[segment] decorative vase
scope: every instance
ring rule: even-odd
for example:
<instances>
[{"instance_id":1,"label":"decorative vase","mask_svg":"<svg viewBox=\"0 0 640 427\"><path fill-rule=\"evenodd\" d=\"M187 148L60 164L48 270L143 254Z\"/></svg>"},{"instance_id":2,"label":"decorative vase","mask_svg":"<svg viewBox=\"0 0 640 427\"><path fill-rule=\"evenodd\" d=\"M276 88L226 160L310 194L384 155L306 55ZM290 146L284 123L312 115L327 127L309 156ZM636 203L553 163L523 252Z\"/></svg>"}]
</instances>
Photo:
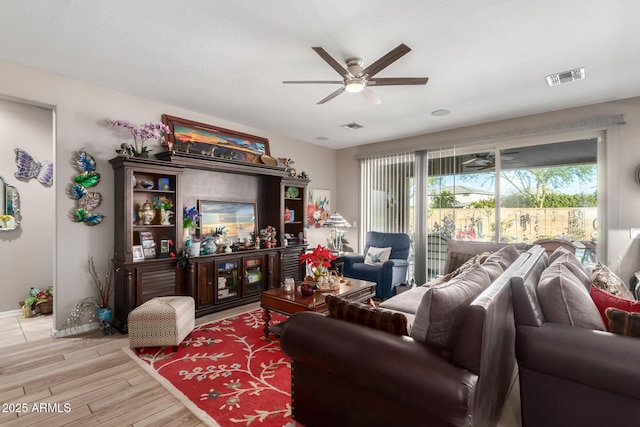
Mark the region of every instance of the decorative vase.
<instances>
[{"instance_id":1,"label":"decorative vase","mask_svg":"<svg viewBox=\"0 0 640 427\"><path fill-rule=\"evenodd\" d=\"M161 225L171 225L170 218L174 215L172 211L168 210L163 209L165 208L160 208L159 211L160 211Z\"/></svg>"},{"instance_id":2,"label":"decorative vase","mask_svg":"<svg viewBox=\"0 0 640 427\"><path fill-rule=\"evenodd\" d=\"M200 255L201 242L196 242L192 241L188 248L188 255L192 257L196 257Z\"/></svg>"},{"instance_id":3,"label":"decorative vase","mask_svg":"<svg viewBox=\"0 0 640 427\"><path fill-rule=\"evenodd\" d=\"M328 269L323 266L313 267L313 274L314 280L316 283L322 280L326 277L328 273Z\"/></svg>"},{"instance_id":4,"label":"decorative vase","mask_svg":"<svg viewBox=\"0 0 640 427\"><path fill-rule=\"evenodd\" d=\"M109 322L112 320L113 316L112 309L109 307L99 307L97 313L98 319L101 326L103 325L105 321Z\"/></svg>"},{"instance_id":5,"label":"decorative vase","mask_svg":"<svg viewBox=\"0 0 640 427\"><path fill-rule=\"evenodd\" d=\"M155 212L153 208L151 206L148 201L145 201L145 202L140 208L138 211L138 216L143 225L147 225L151 224L151 223L155 217Z\"/></svg>"}]
</instances>

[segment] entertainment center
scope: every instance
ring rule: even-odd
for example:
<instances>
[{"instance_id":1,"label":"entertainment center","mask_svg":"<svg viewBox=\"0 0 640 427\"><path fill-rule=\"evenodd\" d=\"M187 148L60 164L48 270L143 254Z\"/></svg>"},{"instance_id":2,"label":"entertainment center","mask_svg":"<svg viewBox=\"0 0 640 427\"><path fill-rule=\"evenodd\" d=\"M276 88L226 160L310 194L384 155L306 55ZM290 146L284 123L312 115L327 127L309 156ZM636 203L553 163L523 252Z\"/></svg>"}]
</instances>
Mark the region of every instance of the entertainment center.
<instances>
[{"instance_id":1,"label":"entertainment center","mask_svg":"<svg viewBox=\"0 0 640 427\"><path fill-rule=\"evenodd\" d=\"M116 280L114 296L114 326L123 333L128 332L127 317L129 312L146 301L157 296L176 295L191 295L196 303L196 317L260 300L261 291L278 287L286 276L300 281L304 276L304 267L298 259L307 247L304 241L304 217L308 180L291 176L286 168L184 152L166 151L155 155L156 159L122 156L109 160L114 170L115 192L115 244ZM255 234L269 225L277 229L277 242L273 247L261 248L235 245L232 252L213 253L181 259L184 248L183 240L188 230L183 228L183 207L199 206L199 201L210 201L248 203L256 205ZM159 200L163 201L164 215L157 210L154 218L149 221L150 214L141 218L140 212L148 212L147 203L153 208ZM295 212L295 216L285 218L285 209ZM139 255L141 245L144 258Z\"/></svg>"}]
</instances>

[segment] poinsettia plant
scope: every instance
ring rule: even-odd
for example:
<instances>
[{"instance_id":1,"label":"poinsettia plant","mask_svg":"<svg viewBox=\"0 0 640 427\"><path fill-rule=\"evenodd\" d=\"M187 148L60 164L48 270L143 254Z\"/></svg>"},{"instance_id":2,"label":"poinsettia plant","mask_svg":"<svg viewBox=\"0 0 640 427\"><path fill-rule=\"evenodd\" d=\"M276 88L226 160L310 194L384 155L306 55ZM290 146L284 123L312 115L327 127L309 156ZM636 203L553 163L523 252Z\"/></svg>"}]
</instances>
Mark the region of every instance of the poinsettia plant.
<instances>
[{"instance_id":1,"label":"poinsettia plant","mask_svg":"<svg viewBox=\"0 0 640 427\"><path fill-rule=\"evenodd\" d=\"M333 254L330 249L318 245L315 249L300 255L299 260L305 263L311 267L315 277L316 276L321 275L323 271L331 267L331 261L336 260L336 255Z\"/></svg>"}]
</instances>

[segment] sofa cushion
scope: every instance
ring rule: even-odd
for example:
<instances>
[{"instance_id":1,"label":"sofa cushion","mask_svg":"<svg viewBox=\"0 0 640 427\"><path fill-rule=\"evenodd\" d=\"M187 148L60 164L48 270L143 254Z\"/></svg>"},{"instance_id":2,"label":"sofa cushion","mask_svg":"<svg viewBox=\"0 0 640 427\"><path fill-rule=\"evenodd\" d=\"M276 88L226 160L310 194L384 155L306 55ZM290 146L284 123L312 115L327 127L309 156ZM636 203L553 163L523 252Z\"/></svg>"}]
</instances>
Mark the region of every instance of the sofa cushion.
<instances>
[{"instance_id":1,"label":"sofa cushion","mask_svg":"<svg viewBox=\"0 0 640 427\"><path fill-rule=\"evenodd\" d=\"M613 307L629 312L635 312L640 313L640 302L623 298L619 296L611 294L591 284L589 291L590 295L596 306L604 322L606 329L610 330L607 317L605 312L607 308Z\"/></svg>"},{"instance_id":2,"label":"sofa cushion","mask_svg":"<svg viewBox=\"0 0 640 427\"><path fill-rule=\"evenodd\" d=\"M591 278L593 285L610 293L616 295L629 299L634 299L632 292L628 289L622 280L605 265L600 262L598 262L595 267Z\"/></svg>"},{"instance_id":3,"label":"sofa cushion","mask_svg":"<svg viewBox=\"0 0 640 427\"><path fill-rule=\"evenodd\" d=\"M574 254L563 248L566 253L560 253L558 256L554 257L554 261L549 264L560 263L565 265L572 273L576 278L578 278L585 288L589 289L591 282L591 277L587 271ZM551 255L556 254L557 250Z\"/></svg>"},{"instance_id":4,"label":"sofa cushion","mask_svg":"<svg viewBox=\"0 0 640 427\"><path fill-rule=\"evenodd\" d=\"M549 264L551 264L560 256L566 254L573 254L569 250L562 246L558 246L554 251L549 257Z\"/></svg>"},{"instance_id":5,"label":"sofa cushion","mask_svg":"<svg viewBox=\"0 0 640 427\"><path fill-rule=\"evenodd\" d=\"M391 252L392 248L390 247L381 248L370 246L365 256L364 263L369 265L376 266L380 266L385 263L389 259Z\"/></svg>"},{"instance_id":6,"label":"sofa cushion","mask_svg":"<svg viewBox=\"0 0 640 427\"><path fill-rule=\"evenodd\" d=\"M612 307L606 309L606 313L612 333L640 338L640 313L632 313Z\"/></svg>"},{"instance_id":7,"label":"sofa cushion","mask_svg":"<svg viewBox=\"0 0 640 427\"><path fill-rule=\"evenodd\" d=\"M420 304L422 298L429 288L429 285L418 286L394 296L380 303L381 308L394 310L406 313L415 314Z\"/></svg>"},{"instance_id":8,"label":"sofa cushion","mask_svg":"<svg viewBox=\"0 0 640 427\"><path fill-rule=\"evenodd\" d=\"M485 289L491 284L490 277L481 265L477 264L472 266L459 275L445 283L429 287L422 298L416 314L410 336L417 340L422 341L434 346L447 349L453 349L469 309L469 304Z\"/></svg>"},{"instance_id":9,"label":"sofa cushion","mask_svg":"<svg viewBox=\"0 0 640 427\"><path fill-rule=\"evenodd\" d=\"M491 282L494 282L504 271L503 267L499 261L495 259L491 260L488 260L483 263L482 266L488 274Z\"/></svg>"},{"instance_id":10,"label":"sofa cushion","mask_svg":"<svg viewBox=\"0 0 640 427\"><path fill-rule=\"evenodd\" d=\"M327 295L325 300L329 311L329 316L338 319L377 329L397 335L408 335L407 326L407 319L403 314L386 311L363 304L355 303L336 296Z\"/></svg>"},{"instance_id":11,"label":"sofa cushion","mask_svg":"<svg viewBox=\"0 0 640 427\"><path fill-rule=\"evenodd\" d=\"M577 279L564 263L554 263L545 269L541 274L537 290L542 312L547 321L598 330L605 330L604 324L596 306L589 294L578 278Z\"/></svg>"}]
</instances>

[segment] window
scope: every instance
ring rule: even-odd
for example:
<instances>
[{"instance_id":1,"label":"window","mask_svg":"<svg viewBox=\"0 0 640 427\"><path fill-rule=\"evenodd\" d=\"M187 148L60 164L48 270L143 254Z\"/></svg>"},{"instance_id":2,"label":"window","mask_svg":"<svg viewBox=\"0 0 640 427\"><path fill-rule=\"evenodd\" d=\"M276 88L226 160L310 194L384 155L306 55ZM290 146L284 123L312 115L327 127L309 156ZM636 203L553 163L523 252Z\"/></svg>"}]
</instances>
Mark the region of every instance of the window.
<instances>
[{"instance_id":1,"label":"window","mask_svg":"<svg viewBox=\"0 0 640 427\"><path fill-rule=\"evenodd\" d=\"M598 237L598 199L597 194L598 172L598 143L601 139L599 132L584 137L560 142L516 141L502 147L473 148L469 146L379 157L374 159L363 159L361 163L361 179L362 187L361 206L363 231L407 232L411 237L414 247L408 279L422 283L443 273L447 241L454 238L475 241L523 242L530 243L547 238L561 238L573 242L578 256L584 264L595 261Z\"/></svg>"}]
</instances>

